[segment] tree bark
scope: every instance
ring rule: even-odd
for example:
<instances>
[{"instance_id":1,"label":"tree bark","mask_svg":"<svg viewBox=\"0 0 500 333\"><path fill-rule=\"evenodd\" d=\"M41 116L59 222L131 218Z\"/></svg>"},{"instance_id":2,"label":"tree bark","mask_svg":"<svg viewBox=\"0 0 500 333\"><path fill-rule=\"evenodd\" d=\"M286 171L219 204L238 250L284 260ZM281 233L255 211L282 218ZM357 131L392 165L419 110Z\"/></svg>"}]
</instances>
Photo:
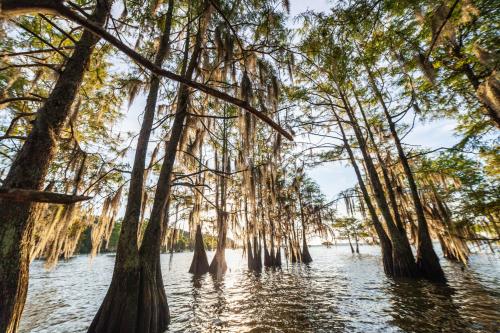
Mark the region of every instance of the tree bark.
<instances>
[{"instance_id":1,"label":"tree bark","mask_svg":"<svg viewBox=\"0 0 500 333\"><path fill-rule=\"evenodd\" d=\"M209 271L219 279L220 279L227 269L227 264L225 258L225 253L227 230L227 223L228 213L226 212L227 190L227 182L225 174L228 168L229 159L228 152L228 144L227 121L226 117L223 122L222 148L221 165L223 175L219 176L220 192L220 202L217 203L217 224L218 236L216 252L214 257L210 265ZM224 107L224 118L226 115L226 110Z\"/></svg>"},{"instance_id":2,"label":"tree bark","mask_svg":"<svg viewBox=\"0 0 500 333\"><path fill-rule=\"evenodd\" d=\"M361 114L364 121L367 132L373 148L375 152L379 166L382 172L382 178L383 178L386 190L392 210L395 223L398 228L402 233L406 232L402 221L397 202L396 197L387 168L384 161L378 148L370 125L368 121L362 105L356 93L354 87L352 90L357 103Z\"/></svg>"},{"instance_id":3,"label":"tree bark","mask_svg":"<svg viewBox=\"0 0 500 333\"><path fill-rule=\"evenodd\" d=\"M195 239L195 245L193 259L190 267L189 272L196 275L201 275L207 273L209 270L209 265L206 253L202 234L201 227L198 223Z\"/></svg>"},{"instance_id":4,"label":"tree bark","mask_svg":"<svg viewBox=\"0 0 500 333\"><path fill-rule=\"evenodd\" d=\"M89 333L128 332L161 332L167 328L170 316L165 292L161 275L159 256L162 232L158 231L158 255L145 258L140 252L138 242L138 229L142 206L145 171L145 166L149 140L155 113L160 81L159 77L152 75L150 82L150 89L147 100L135 155L129 190L127 205L120 235L112 280L107 293L101 305L88 330ZM160 67L169 52L169 41L174 0L170 0L165 27L155 59L155 63ZM145 245L149 240L145 236L141 244ZM166 211L162 210L160 214L164 217ZM155 213L159 214L157 206Z\"/></svg>"},{"instance_id":5,"label":"tree bark","mask_svg":"<svg viewBox=\"0 0 500 333\"><path fill-rule=\"evenodd\" d=\"M85 30L59 77L54 88L42 107L37 113L37 117L32 129L19 153L12 164L3 184L4 189L11 188L40 191L43 186L48 170L57 150L59 136L70 113L71 106L81 85L86 68L94 48L99 38L87 30ZM0 199L0 242L1 246L0 255L0 332L16 332L27 295L29 268L29 258L31 238L34 222L31 217L34 211L32 202L14 202L4 199ZM98 2L91 19L97 24L103 25L108 14L109 1L102 0Z\"/></svg>"},{"instance_id":6,"label":"tree bark","mask_svg":"<svg viewBox=\"0 0 500 333\"><path fill-rule=\"evenodd\" d=\"M336 120L340 128L344 145L348 153L351 164L353 166L362 194L370 215L371 219L380 242L384 271L386 275L393 276L394 272L393 270L392 247L391 241L387 235L379 219L371 199L358 165L353 152L350 146L341 121L335 113Z\"/></svg>"},{"instance_id":7,"label":"tree bark","mask_svg":"<svg viewBox=\"0 0 500 333\"><path fill-rule=\"evenodd\" d=\"M437 282L446 282L445 276L433 247L424 211L418 192L418 188L406 155L404 151L394 123L381 93L369 68L365 65L371 87L383 109L392 136L397 149L398 155L407 179L417 218L418 232L417 257L416 263L421 274L428 279Z\"/></svg>"},{"instance_id":8,"label":"tree bark","mask_svg":"<svg viewBox=\"0 0 500 333\"><path fill-rule=\"evenodd\" d=\"M394 222L387 202L383 188L372 160L366 149L366 143L357 121L354 115L351 107L343 91L338 87L345 109L350 121L360 148L366 167L371 186L378 206L381 213L385 220L392 244L393 277L416 277L418 274L415 262L408 239L405 233L401 233Z\"/></svg>"},{"instance_id":9,"label":"tree bark","mask_svg":"<svg viewBox=\"0 0 500 333\"><path fill-rule=\"evenodd\" d=\"M87 196L75 195L71 195L37 190L17 189L8 189L0 188L0 200L3 200L15 202L37 202L42 203L65 204L70 204L78 202L92 199L92 197Z\"/></svg>"},{"instance_id":10,"label":"tree bark","mask_svg":"<svg viewBox=\"0 0 500 333\"><path fill-rule=\"evenodd\" d=\"M274 259L271 255L268 249L267 245L265 229L265 226L263 226L263 230L262 234L264 250L264 267L272 267L273 265L273 259Z\"/></svg>"},{"instance_id":11,"label":"tree bark","mask_svg":"<svg viewBox=\"0 0 500 333\"><path fill-rule=\"evenodd\" d=\"M308 249L306 235L306 224L304 210L303 204L302 195L300 191L300 184L297 184L297 189L296 187L297 194L298 194L301 218L302 230L302 246L301 261L304 263L309 263L313 261Z\"/></svg>"}]
</instances>

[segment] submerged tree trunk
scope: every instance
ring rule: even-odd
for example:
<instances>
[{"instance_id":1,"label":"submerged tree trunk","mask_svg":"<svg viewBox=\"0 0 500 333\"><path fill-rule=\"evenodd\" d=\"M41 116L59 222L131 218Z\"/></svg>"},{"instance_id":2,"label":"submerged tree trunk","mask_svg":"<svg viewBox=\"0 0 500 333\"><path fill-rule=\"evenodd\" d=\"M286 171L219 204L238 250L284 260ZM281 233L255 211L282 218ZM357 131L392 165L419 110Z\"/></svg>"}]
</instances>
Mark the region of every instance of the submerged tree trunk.
<instances>
[{"instance_id":1,"label":"submerged tree trunk","mask_svg":"<svg viewBox=\"0 0 500 333\"><path fill-rule=\"evenodd\" d=\"M166 149L165 156L160 172L151 214L138 255L135 248L119 243L123 252L123 261L116 265L111 286L88 332L109 333L107 332L156 333L162 332L167 329L170 318L169 310L161 273L160 259L161 239L166 205L170 194L172 170L175 161L177 148L182 135L189 102L189 88L181 83L179 89L177 106L172 128ZM200 22L195 46L184 77L191 79L200 55L202 37L205 33L210 12L209 5L205 4ZM189 45L189 37L185 41Z\"/></svg>"},{"instance_id":2,"label":"submerged tree trunk","mask_svg":"<svg viewBox=\"0 0 500 333\"><path fill-rule=\"evenodd\" d=\"M383 188L372 160L366 149L366 143L347 99L343 92L339 89L348 116L351 123L365 163L372 190L380 211L385 220L392 244L393 276L398 277L418 277L418 272L413 255L406 233L401 233L394 222L387 202Z\"/></svg>"},{"instance_id":3,"label":"submerged tree trunk","mask_svg":"<svg viewBox=\"0 0 500 333\"><path fill-rule=\"evenodd\" d=\"M343 142L356 175L362 194L365 203L368 209L371 219L380 242L384 271L386 275L393 276L394 272L393 270L392 247L391 242L379 219L367 189L360 170L354 155L347 139L343 126L339 118L335 113L336 120L341 131Z\"/></svg>"},{"instance_id":4,"label":"submerged tree trunk","mask_svg":"<svg viewBox=\"0 0 500 333\"><path fill-rule=\"evenodd\" d=\"M253 254L252 245L249 237L247 234L247 249L246 247L247 253L247 265L249 270L253 270L254 261Z\"/></svg>"},{"instance_id":5,"label":"submerged tree trunk","mask_svg":"<svg viewBox=\"0 0 500 333\"><path fill-rule=\"evenodd\" d=\"M224 216L221 220L221 226L219 230L217 245L216 252L212 261L209 268L210 273L214 274L219 279L225 273L227 269L227 265L225 257L226 235L226 230L227 228L225 218Z\"/></svg>"},{"instance_id":6,"label":"submerged tree trunk","mask_svg":"<svg viewBox=\"0 0 500 333\"><path fill-rule=\"evenodd\" d=\"M303 241L302 248L303 246L302 255L302 262L305 263L311 263L313 260L309 252L308 246L307 243L307 239L305 229L305 227L303 227L302 237Z\"/></svg>"},{"instance_id":7,"label":"submerged tree trunk","mask_svg":"<svg viewBox=\"0 0 500 333\"><path fill-rule=\"evenodd\" d=\"M272 267L273 265L274 257L272 257L267 247L265 228L263 225L263 230L262 234L263 238L264 254L264 267Z\"/></svg>"},{"instance_id":8,"label":"submerged tree trunk","mask_svg":"<svg viewBox=\"0 0 500 333\"><path fill-rule=\"evenodd\" d=\"M308 249L306 235L306 226L304 210L302 196L300 189L300 184L298 184L296 189L298 194L301 218L302 228L302 247L303 247L301 255L301 261L304 263L309 263L313 261Z\"/></svg>"},{"instance_id":9,"label":"submerged tree trunk","mask_svg":"<svg viewBox=\"0 0 500 333\"><path fill-rule=\"evenodd\" d=\"M217 202L217 224L218 236L216 253L210 265L209 269L210 273L216 275L218 279L227 271L227 265L225 257L225 252L227 232L227 224L228 214L226 210L227 208L227 180L225 175L219 176L220 190L220 202ZM227 119L225 118L223 122L222 151L221 163L222 169L222 173L225 174L228 169L229 158L228 153L228 139ZM226 116L226 110L224 106L224 116ZM216 188L217 194L219 196L218 188ZM217 160L217 155L215 157Z\"/></svg>"},{"instance_id":10,"label":"submerged tree trunk","mask_svg":"<svg viewBox=\"0 0 500 333\"><path fill-rule=\"evenodd\" d=\"M275 238L276 236L274 227L274 223L272 220L272 218L270 218L271 234L270 238L270 242L271 250L270 249L271 265L273 266L277 266L276 258L277 252L276 254L275 243Z\"/></svg>"},{"instance_id":11,"label":"submerged tree trunk","mask_svg":"<svg viewBox=\"0 0 500 333\"><path fill-rule=\"evenodd\" d=\"M189 271L191 273L197 275L201 275L207 273L209 270L209 266L202 235L201 227L198 223L195 239L195 244L193 258Z\"/></svg>"},{"instance_id":12,"label":"submerged tree trunk","mask_svg":"<svg viewBox=\"0 0 500 333\"><path fill-rule=\"evenodd\" d=\"M253 251L254 249L253 256L253 269L257 272L263 271L262 270L262 251L257 235L254 235L253 240Z\"/></svg>"},{"instance_id":13,"label":"submerged tree trunk","mask_svg":"<svg viewBox=\"0 0 500 333\"><path fill-rule=\"evenodd\" d=\"M100 38L85 29L81 38L75 45L74 51L67 61L50 95L43 106L38 112L33 127L20 151L13 162L1 188L6 189L15 188L19 189L42 190L49 167L55 155L58 146L59 136L70 113L71 107L82 82L84 74L95 46ZM32 216L35 212L34 204L30 202L16 202L5 199L0 199L0 242L1 246L0 257L0 332L16 332L20 320L27 294L30 257L30 246L34 223ZM106 19L110 2L102 0L97 2L94 12L90 17L96 24L102 26Z\"/></svg>"},{"instance_id":14,"label":"submerged tree trunk","mask_svg":"<svg viewBox=\"0 0 500 333\"><path fill-rule=\"evenodd\" d=\"M433 248L432 242L425 217L423 206L418 193L418 188L406 155L403 148L393 120L386 105L382 95L368 66L366 67L371 87L381 105L388 123L390 131L397 149L398 155L408 183L417 218L418 232L417 257L416 263L421 274L427 279L438 282L445 282L446 280L444 273L440 265L439 260Z\"/></svg>"},{"instance_id":15,"label":"submerged tree trunk","mask_svg":"<svg viewBox=\"0 0 500 333\"><path fill-rule=\"evenodd\" d=\"M356 252L358 254L360 253L359 248L359 244L357 232L355 232L354 235L355 238Z\"/></svg>"},{"instance_id":16,"label":"submerged tree trunk","mask_svg":"<svg viewBox=\"0 0 500 333\"><path fill-rule=\"evenodd\" d=\"M274 266L276 267L280 267L282 266L281 253L281 247L278 247L276 251L276 254L274 262Z\"/></svg>"},{"instance_id":17,"label":"submerged tree trunk","mask_svg":"<svg viewBox=\"0 0 500 333\"><path fill-rule=\"evenodd\" d=\"M349 245L350 245L351 253L354 254L355 252L354 248L351 241L350 234L351 233L347 232L347 236Z\"/></svg>"}]
</instances>

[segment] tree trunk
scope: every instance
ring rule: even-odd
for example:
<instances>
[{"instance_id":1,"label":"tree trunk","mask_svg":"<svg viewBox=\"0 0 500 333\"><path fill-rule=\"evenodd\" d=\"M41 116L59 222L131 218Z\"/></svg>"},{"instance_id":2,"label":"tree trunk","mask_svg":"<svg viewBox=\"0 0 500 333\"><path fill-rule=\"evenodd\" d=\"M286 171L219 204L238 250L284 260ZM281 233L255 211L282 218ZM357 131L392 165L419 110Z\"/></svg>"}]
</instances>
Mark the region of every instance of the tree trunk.
<instances>
[{"instance_id":1,"label":"tree trunk","mask_svg":"<svg viewBox=\"0 0 500 333\"><path fill-rule=\"evenodd\" d=\"M275 263L274 266L276 267L280 267L282 266L281 253L281 247L278 247L276 251L276 254L274 262Z\"/></svg>"},{"instance_id":2,"label":"tree trunk","mask_svg":"<svg viewBox=\"0 0 500 333\"><path fill-rule=\"evenodd\" d=\"M249 236L247 234L247 265L249 270L253 270L254 262L252 246Z\"/></svg>"},{"instance_id":3,"label":"tree trunk","mask_svg":"<svg viewBox=\"0 0 500 333\"><path fill-rule=\"evenodd\" d=\"M404 170L405 175L407 179L417 218L418 232L417 257L416 263L421 274L427 279L438 282L445 282L446 280L444 273L440 265L439 260L434 250L423 208L418 192L418 188L411 169L406 155L404 151L394 123L382 95L368 66L366 66L370 84L372 89L380 103L384 112L387 121L389 125L390 131L397 149L399 158Z\"/></svg>"},{"instance_id":4,"label":"tree trunk","mask_svg":"<svg viewBox=\"0 0 500 333\"><path fill-rule=\"evenodd\" d=\"M354 87L352 90L357 103L361 114L364 121L367 132L373 148L375 152L379 166L382 172L382 178L383 178L386 190L392 210L395 223L398 228L402 233L406 232L404 227L398 207L396 197L390 177L387 169L386 164L381 155L377 145L372 131L361 103L356 93Z\"/></svg>"},{"instance_id":5,"label":"tree trunk","mask_svg":"<svg viewBox=\"0 0 500 333\"><path fill-rule=\"evenodd\" d=\"M347 232L347 236L349 245L350 245L351 253L354 254L355 252L354 248L351 241L350 234L351 233Z\"/></svg>"},{"instance_id":6,"label":"tree trunk","mask_svg":"<svg viewBox=\"0 0 500 333\"><path fill-rule=\"evenodd\" d=\"M270 249L271 264L272 266L276 266L276 256L275 241L276 233L275 235L274 222L272 221L272 217L268 218L270 219L271 232L270 241L271 251Z\"/></svg>"},{"instance_id":7,"label":"tree trunk","mask_svg":"<svg viewBox=\"0 0 500 333\"><path fill-rule=\"evenodd\" d=\"M267 247L266 238L265 228L263 225L263 230L262 234L263 238L264 254L264 267L269 267L273 266L273 264L272 262L274 258L272 257Z\"/></svg>"},{"instance_id":8,"label":"tree trunk","mask_svg":"<svg viewBox=\"0 0 500 333\"><path fill-rule=\"evenodd\" d=\"M341 121L335 113L336 120L341 131L343 141L349 156L349 158L354 169L362 194L370 215L371 219L380 242L384 271L386 275L393 276L394 272L393 271L392 246L391 242L379 219L367 189L361 173L349 143L341 122Z\"/></svg>"},{"instance_id":9,"label":"tree trunk","mask_svg":"<svg viewBox=\"0 0 500 333\"><path fill-rule=\"evenodd\" d=\"M359 245L357 232L355 232L354 235L355 239L356 251L357 254L361 253L359 251Z\"/></svg>"},{"instance_id":10,"label":"tree trunk","mask_svg":"<svg viewBox=\"0 0 500 333\"><path fill-rule=\"evenodd\" d=\"M195 246L194 250L193 259L190 267L189 272L196 275L201 275L207 273L209 270L209 266L202 235L201 227L198 223L195 239Z\"/></svg>"},{"instance_id":11,"label":"tree trunk","mask_svg":"<svg viewBox=\"0 0 500 333\"><path fill-rule=\"evenodd\" d=\"M224 175L219 176L220 190L220 203L217 201L217 223L218 237L216 253L210 265L209 271L220 279L227 269L227 264L225 258L225 253L227 230L227 223L228 213L226 212L227 190L227 177ZM228 153L227 120L225 117L223 122L222 151L222 155L221 159L222 173L225 174L228 168L229 158ZM224 118L226 115L226 110L224 106ZM216 190L218 195L218 187Z\"/></svg>"},{"instance_id":12,"label":"tree trunk","mask_svg":"<svg viewBox=\"0 0 500 333\"><path fill-rule=\"evenodd\" d=\"M366 150L366 143L347 99L343 92L339 89L343 102L361 151L364 159L372 189L380 211L385 221L391 238L392 246L393 272L393 277L416 277L418 274L415 262L408 239L405 233L401 233L394 222L385 196L384 191L375 167L371 158Z\"/></svg>"},{"instance_id":13,"label":"tree trunk","mask_svg":"<svg viewBox=\"0 0 500 333\"><path fill-rule=\"evenodd\" d=\"M74 52L68 60L54 88L42 108L37 112L37 116L32 129L19 153L13 162L2 186L5 189L13 188L31 190L41 190L50 165L55 155L58 144L59 136L70 113L72 104L81 85L84 74L95 46L100 39L85 29L80 40L76 43ZM0 199L0 243L2 247L0 253L0 332L12 333L17 330L26 298L28 286L30 244L35 221L31 217L36 211L32 202L15 202L5 199ZM98 1L91 19L97 24L102 26L108 14L109 1Z\"/></svg>"},{"instance_id":14,"label":"tree trunk","mask_svg":"<svg viewBox=\"0 0 500 333\"><path fill-rule=\"evenodd\" d=\"M249 227L250 227L249 223L248 212L248 199L245 195L244 200L244 209L246 225L246 233L247 253L247 266L249 270L254 270L254 258L251 240L250 237L250 231Z\"/></svg>"},{"instance_id":15,"label":"tree trunk","mask_svg":"<svg viewBox=\"0 0 500 333\"><path fill-rule=\"evenodd\" d=\"M136 249L123 244L124 254L131 252L131 256L123 256L123 263L115 264L115 270L110 288L88 332L104 333L125 332L158 333L166 330L170 319L170 315L161 273L160 258L161 238L164 225L165 208L170 194L172 170L175 161L177 148L182 135L189 102L189 90L187 86L181 84L179 88L177 106L172 128L166 149L165 156L160 172L149 223L145 232L138 257L135 253ZM200 19L196 43L184 77L191 79L200 55L202 37L205 33L210 13L207 2L203 11L204 15ZM189 37L185 41L189 45Z\"/></svg>"},{"instance_id":16,"label":"tree trunk","mask_svg":"<svg viewBox=\"0 0 500 333\"><path fill-rule=\"evenodd\" d=\"M307 239L306 234L305 227L303 224L302 234L302 238L303 242L302 247L302 262L307 264L312 262L313 260L309 252L308 246L307 243Z\"/></svg>"},{"instance_id":17,"label":"tree trunk","mask_svg":"<svg viewBox=\"0 0 500 333\"><path fill-rule=\"evenodd\" d=\"M257 272L261 272L262 270L262 253L260 245L258 239L257 235L254 235L253 240L253 251L254 249L253 256L253 269Z\"/></svg>"},{"instance_id":18,"label":"tree trunk","mask_svg":"<svg viewBox=\"0 0 500 333\"><path fill-rule=\"evenodd\" d=\"M301 255L301 261L304 263L309 263L313 261L308 249L306 237L306 226L304 210L301 192L300 191L300 184L298 184L296 189L298 194L301 217L302 229L302 245L303 249Z\"/></svg>"}]
</instances>

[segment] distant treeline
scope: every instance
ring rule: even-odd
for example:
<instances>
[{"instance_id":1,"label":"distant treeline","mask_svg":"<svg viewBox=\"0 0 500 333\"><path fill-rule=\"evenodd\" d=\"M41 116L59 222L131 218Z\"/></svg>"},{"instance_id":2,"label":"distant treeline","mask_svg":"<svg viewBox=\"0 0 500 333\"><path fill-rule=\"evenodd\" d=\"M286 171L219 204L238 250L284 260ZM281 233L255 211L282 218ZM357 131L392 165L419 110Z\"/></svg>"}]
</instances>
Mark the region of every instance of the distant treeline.
<instances>
[{"instance_id":1,"label":"distant treeline","mask_svg":"<svg viewBox=\"0 0 500 333\"><path fill-rule=\"evenodd\" d=\"M176 229L177 239L174 239L173 246L173 252L194 251L194 239L190 238L189 232L182 230ZM108 244L104 243L102 245L99 252L103 253L116 252L122 223L116 223L111 234ZM82 234L79 240L75 253L82 254L87 254L91 253L92 244L91 241L91 227L88 227ZM211 235L204 234L203 238L206 250L213 250L216 248L217 238ZM166 246L162 246L162 252L167 252L171 251L171 244L167 244ZM236 247L234 240L228 239L228 247L232 248Z\"/></svg>"}]
</instances>

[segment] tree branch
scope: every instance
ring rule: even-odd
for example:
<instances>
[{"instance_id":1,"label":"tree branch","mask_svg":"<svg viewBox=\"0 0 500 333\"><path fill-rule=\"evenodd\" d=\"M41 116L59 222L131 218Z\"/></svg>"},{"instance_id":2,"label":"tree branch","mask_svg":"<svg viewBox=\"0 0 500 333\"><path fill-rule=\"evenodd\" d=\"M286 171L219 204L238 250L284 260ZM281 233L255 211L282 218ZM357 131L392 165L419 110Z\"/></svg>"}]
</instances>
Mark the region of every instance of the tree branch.
<instances>
[{"instance_id":1,"label":"tree branch","mask_svg":"<svg viewBox=\"0 0 500 333\"><path fill-rule=\"evenodd\" d=\"M0 189L0 199L15 201L20 202L39 202L61 204L69 204L87 200L91 199L93 197L74 195L70 195L59 193L40 191L35 190L19 189Z\"/></svg>"},{"instance_id":2,"label":"tree branch","mask_svg":"<svg viewBox=\"0 0 500 333\"><path fill-rule=\"evenodd\" d=\"M455 1L451 7L446 17L441 25L437 31L433 39L430 47L426 55L426 59L428 59L429 58L432 51L444 27L448 21L450 19L455 8L458 4L460 0L455 0Z\"/></svg>"},{"instance_id":3,"label":"tree branch","mask_svg":"<svg viewBox=\"0 0 500 333\"><path fill-rule=\"evenodd\" d=\"M63 16L72 21L82 26L110 43L128 56L138 64L143 66L148 69L156 75L165 77L186 85L195 89L244 109L263 121L292 142L294 137L284 129L267 115L259 111L247 102L201 83L189 80L180 75L161 68L123 43L117 38L101 27L83 17L64 5L61 0L2 0L0 12L0 15L17 15L35 12L42 12L56 14Z\"/></svg>"},{"instance_id":4,"label":"tree branch","mask_svg":"<svg viewBox=\"0 0 500 333\"><path fill-rule=\"evenodd\" d=\"M0 58L3 57L10 57L28 55L37 54L42 53L55 52L55 50L51 48L47 49L32 50L15 52L7 53L2 53L0 54ZM60 50L67 50L74 49L74 46L63 46L58 48Z\"/></svg>"},{"instance_id":5,"label":"tree branch","mask_svg":"<svg viewBox=\"0 0 500 333\"><path fill-rule=\"evenodd\" d=\"M44 101L40 98L34 97L29 97L25 96L27 97L16 97L8 98L1 100L0 101L0 105L7 104L12 102L21 101L29 101L40 102Z\"/></svg>"}]
</instances>

